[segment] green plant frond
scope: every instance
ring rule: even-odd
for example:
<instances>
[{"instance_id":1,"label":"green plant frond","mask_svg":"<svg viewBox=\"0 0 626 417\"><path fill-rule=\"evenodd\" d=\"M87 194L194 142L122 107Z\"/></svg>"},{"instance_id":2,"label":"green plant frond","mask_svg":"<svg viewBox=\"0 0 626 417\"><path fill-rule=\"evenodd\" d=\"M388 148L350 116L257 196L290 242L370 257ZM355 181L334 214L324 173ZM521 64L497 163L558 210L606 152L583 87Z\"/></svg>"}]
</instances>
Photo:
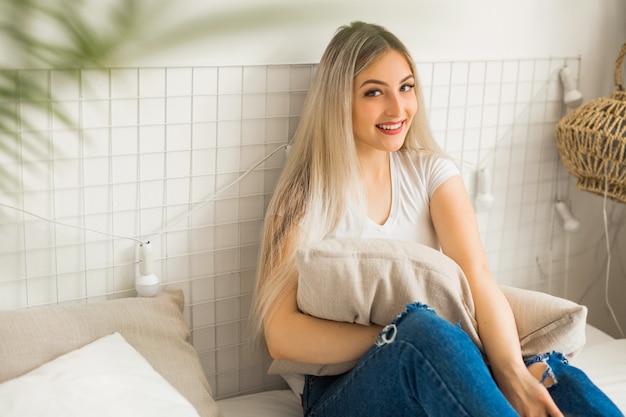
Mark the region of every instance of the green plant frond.
<instances>
[{"instance_id":1,"label":"green plant frond","mask_svg":"<svg viewBox=\"0 0 626 417\"><path fill-rule=\"evenodd\" d=\"M14 113L12 112L6 112L4 108L0 106L0 132L16 133L18 128L18 122ZM0 143L2 140L0 138Z\"/></svg>"},{"instance_id":2,"label":"green plant frond","mask_svg":"<svg viewBox=\"0 0 626 417\"><path fill-rule=\"evenodd\" d=\"M19 91L16 83L7 84L0 74L0 107L5 102L14 102L18 99Z\"/></svg>"},{"instance_id":3,"label":"green plant frond","mask_svg":"<svg viewBox=\"0 0 626 417\"><path fill-rule=\"evenodd\" d=\"M10 103L12 102L6 102L6 105L0 105L0 120L4 120L7 122L12 122L16 125L19 119L18 117L17 102ZM0 128L2 130L12 131L15 129L4 129Z\"/></svg>"},{"instance_id":4,"label":"green plant frond","mask_svg":"<svg viewBox=\"0 0 626 417\"><path fill-rule=\"evenodd\" d=\"M149 10L153 10L156 11L160 9L160 6L148 8L146 7L142 7L142 3L146 3L139 0L129 0L113 5L109 13L109 19L111 22L113 27L123 30L124 33L135 31L140 25L142 21L149 18Z\"/></svg>"},{"instance_id":5,"label":"green plant frond","mask_svg":"<svg viewBox=\"0 0 626 417\"><path fill-rule=\"evenodd\" d=\"M19 152L18 139L16 133L8 132L3 132L0 126L0 153L6 158L14 161L18 161L20 157ZM0 163L0 168L2 165Z\"/></svg>"},{"instance_id":6,"label":"green plant frond","mask_svg":"<svg viewBox=\"0 0 626 417\"><path fill-rule=\"evenodd\" d=\"M32 56L45 63L51 68L72 67L77 66L82 67L100 64L99 53L101 49L99 37L75 9L63 10L50 7L42 7L38 10L45 14L47 19L61 36L62 40L55 42L40 39L33 36L28 40L31 46ZM106 51L101 55L106 55Z\"/></svg>"},{"instance_id":7,"label":"green plant frond","mask_svg":"<svg viewBox=\"0 0 626 417\"><path fill-rule=\"evenodd\" d=\"M24 75L18 79L17 87L17 94L16 99L22 102L38 102L46 105L51 101L49 86L41 80L33 77L31 78Z\"/></svg>"},{"instance_id":8,"label":"green plant frond","mask_svg":"<svg viewBox=\"0 0 626 417\"><path fill-rule=\"evenodd\" d=\"M152 26L158 26L162 28L137 45L143 53L171 47L182 43L200 38L213 38L229 34L264 30L269 28L274 29L278 27L293 26L299 26L328 18L325 12L324 2L315 5L289 4L267 4L260 3L254 6L248 6L244 9L235 9L226 11L214 12L193 18L183 24L169 25L158 20L167 17L167 8L162 9L159 14L152 16Z\"/></svg>"},{"instance_id":9,"label":"green plant frond","mask_svg":"<svg viewBox=\"0 0 626 417\"><path fill-rule=\"evenodd\" d=\"M69 46L64 48L64 52L60 52L69 59L70 67L74 67L79 63L81 67L88 66L102 66L102 60L110 55L112 45L108 42L104 41L86 22L62 13L56 13L55 16L59 21L59 25L65 32Z\"/></svg>"},{"instance_id":10,"label":"green plant frond","mask_svg":"<svg viewBox=\"0 0 626 417\"><path fill-rule=\"evenodd\" d=\"M25 154L29 158L27 159L40 161L49 159L49 155L50 149L46 146L42 146L42 142L41 139L42 135L40 132L34 133L27 130L24 134L28 137L24 138L21 132L8 132L4 133L0 127L0 144L1 142L0 151L4 157L12 160L16 162L20 162ZM37 135L35 141L30 137L33 133Z\"/></svg>"},{"instance_id":11,"label":"green plant frond","mask_svg":"<svg viewBox=\"0 0 626 417\"><path fill-rule=\"evenodd\" d=\"M155 51L170 48L188 41L214 38L227 34L247 32L290 25L301 25L325 19L325 0L312 5L261 2L257 5L200 15L185 21L172 20L173 8L180 7L180 3L170 0L108 0L100 4L91 0L0 0L0 33L15 57L15 68L43 68L42 77L38 77L39 73L19 70L0 70L0 154L16 160L25 157L46 160L52 151L52 128L58 120L68 127L79 129L75 120L57 104L50 83L50 70L115 67L124 56L145 55ZM11 175L0 163L0 191L6 191L4 175ZM102 5L101 15L93 17L87 3ZM50 32L42 33L39 27L43 27Z\"/></svg>"},{"instance_id":12,"label":"green plant frond","mask_svg":"<svg viewBox=\"0 0 626 417\"><path fill-rule=\"evenodd\" d=\"M64 48L55 44L41 39L29 33L24 33L24 30L14 25L7 25L0 27L0 32L5 34L11 41L15 50L20 51L21 55L25 61L22 65L28 67L33 66L47 68L56 68L64 55Z\"/></svg>"},{"instance_id":13,"label":"green plant frond","mask_svg":"<svg viewBox=\"0 0 626 417\"><path fill-rule=\"evenodd\" d=\"M47 81L47 76L45 80L38 80L34 77L23 76L19 77L15 71L0 71L0 130L10 131L14 131L18 123L27 124L27 120L22 115L20 111L20 105L26 104L39 111L46 113L47 117L53 117L62 122L69 127L75 127L75 122L64 111L54 104Z\"/></svg>"},{"instance_id":14,"label":"green plant frond","mask_svg":"<svg viewBox=\"0 0 626 417\"><path fill-rule=\"evenodd\" d=\"M19 192L22 190L21 179L19 175L16 175L16 172L10 170L6 167L0 164L0 190L7 192Z\"/></svg>"},{"instance_id":15,"label":"green plant frond","mask_svg":"<svg viewBox=\"0 0 626 417\"><path fill-rule=\"evenodd\" d=\"M52 2L32 0L22 5L14 7L13 14L16 19L0 21L0 33L4 33L20 51L25 52L27 61L32 65L49 68L67 68L102 67L129 39L129 35L142 19L138 14L137 0L123 1L110 7L108 26L98 29L83 16L84 8L80 1L58 1ZM42 20L58 34L60 39L52 40L40 37L33 31L24 30L38 19Z\"/></svg>"}]
</instances>

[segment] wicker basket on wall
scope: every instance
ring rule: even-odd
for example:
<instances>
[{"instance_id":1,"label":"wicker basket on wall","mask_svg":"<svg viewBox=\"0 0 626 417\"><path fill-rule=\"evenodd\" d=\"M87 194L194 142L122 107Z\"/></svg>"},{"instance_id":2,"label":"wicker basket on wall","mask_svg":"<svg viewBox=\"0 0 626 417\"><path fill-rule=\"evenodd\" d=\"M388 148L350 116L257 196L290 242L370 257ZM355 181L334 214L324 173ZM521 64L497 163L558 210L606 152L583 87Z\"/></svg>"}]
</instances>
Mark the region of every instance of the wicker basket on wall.
<instances>
[{"instance_id":1,"label":"wicker basket on wall","mask_svg":"<svg viewBox=\"0 0 626 417\"><path fill-rule=\"evenodd\" d=\"M626 203L626 94L622 80L622 65L626 51L626 43L624 43L618 55L614 71L615 90L610 97L595 99L575 109L557 123L555 131L557 145L561 159L568 171L577 178L577 187L583 190L609 197L613 200Z\"/></svg>"}]
</instances>

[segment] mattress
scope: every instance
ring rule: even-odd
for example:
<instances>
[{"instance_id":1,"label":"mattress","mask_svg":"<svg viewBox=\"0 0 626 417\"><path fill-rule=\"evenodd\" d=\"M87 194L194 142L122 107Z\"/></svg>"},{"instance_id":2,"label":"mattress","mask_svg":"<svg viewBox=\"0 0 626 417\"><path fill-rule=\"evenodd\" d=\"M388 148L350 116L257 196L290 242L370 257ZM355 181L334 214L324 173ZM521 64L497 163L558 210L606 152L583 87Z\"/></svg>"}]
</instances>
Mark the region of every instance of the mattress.
<instances>
[{"instance_id":1,"label":"mattress","mask_svg":"<svg viewBox=\"0 0 626 417\"><path fill-rule=\"evenodd\" d=\"M616 403L622 412L626 413L626 339L615 339L594 327L587 325L587 342L584 350L570 362L585 371L594 382ZM302 417L302 411L299 401L291 390L275 390L236 397L218 401L218 405L225 417Z\"/></svg>"}]
</instances>

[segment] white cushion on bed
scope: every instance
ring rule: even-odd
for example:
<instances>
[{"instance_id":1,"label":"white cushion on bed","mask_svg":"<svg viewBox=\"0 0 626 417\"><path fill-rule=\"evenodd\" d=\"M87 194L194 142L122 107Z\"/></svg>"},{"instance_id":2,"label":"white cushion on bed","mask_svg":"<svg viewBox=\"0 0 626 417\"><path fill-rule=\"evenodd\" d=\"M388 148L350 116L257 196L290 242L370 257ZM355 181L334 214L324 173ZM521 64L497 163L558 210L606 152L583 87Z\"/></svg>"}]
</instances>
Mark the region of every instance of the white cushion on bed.
<instances>
[{"instance_id":1,"label":"white cushion on bed","mask_svg":"<svg viewBox=\"0 0 626 417\"><path fill-rule=\"evenodd\" d=\"M77 349L102 337L119 332L151 365L157 371L191 403L202 417L217 417L221 415L211 394L211 390L197 352L190 342L190 330L184 316L184 292L179 289L168 289L152 297L127 297L83 304L57 305L33 308L0 311L0 383L22 375L62 355Z\"/></svg>"},{"instance_id":2,"label":"white cushion on bed","mask_svg":"<svg viewBox=\"0 0 626 417\"><path fill-rule=\"evenodd\" d=\"M574 358L569 362L573 365L583 370L596 385L615 402L622 412L626 413L626 339L615 339L607 341L599 342L586 347Z\"/></svg>"},{"instance_id":3,"label":"white cushion on bed","mask_svg":"<svg viewBox=\"0 0 626 417\"><path fill-rule=\"evenodd\" d=\"M143 417L198 417L195 408L171 385L118 333L114 333L61 356L21 376L0 384L0 415L4 417L81 417L85 416L96 417Z\"/></svg>"}]
</instances>

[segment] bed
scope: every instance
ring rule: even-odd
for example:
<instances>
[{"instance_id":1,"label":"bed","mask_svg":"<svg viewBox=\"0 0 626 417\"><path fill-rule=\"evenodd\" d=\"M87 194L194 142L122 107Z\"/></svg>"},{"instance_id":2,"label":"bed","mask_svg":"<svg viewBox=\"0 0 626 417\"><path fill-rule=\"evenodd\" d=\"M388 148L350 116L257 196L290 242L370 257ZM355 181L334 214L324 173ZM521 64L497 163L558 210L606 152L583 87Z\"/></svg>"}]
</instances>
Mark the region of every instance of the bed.
<instances>
[{"instance_id":1,"label":"bed","mask_svg":"<svg viewBox=\"0 0 626 417\"><path fill-rule=\"evenodd\" d=\"M289 417L302 415L298 397L289 389L261 392L215 401L196 352L189 342L189 331L183 315L184 298L181 290L164 291L152 298L127 298L87 304L0 311L0 415L7 417L61 416L66 417L90 415L95 416L170 417ZM581 367L622 409L626 411L626 339L616 339L587 324L587 345L573 360L574 364Z\"/></svg>"}]
</instances>

